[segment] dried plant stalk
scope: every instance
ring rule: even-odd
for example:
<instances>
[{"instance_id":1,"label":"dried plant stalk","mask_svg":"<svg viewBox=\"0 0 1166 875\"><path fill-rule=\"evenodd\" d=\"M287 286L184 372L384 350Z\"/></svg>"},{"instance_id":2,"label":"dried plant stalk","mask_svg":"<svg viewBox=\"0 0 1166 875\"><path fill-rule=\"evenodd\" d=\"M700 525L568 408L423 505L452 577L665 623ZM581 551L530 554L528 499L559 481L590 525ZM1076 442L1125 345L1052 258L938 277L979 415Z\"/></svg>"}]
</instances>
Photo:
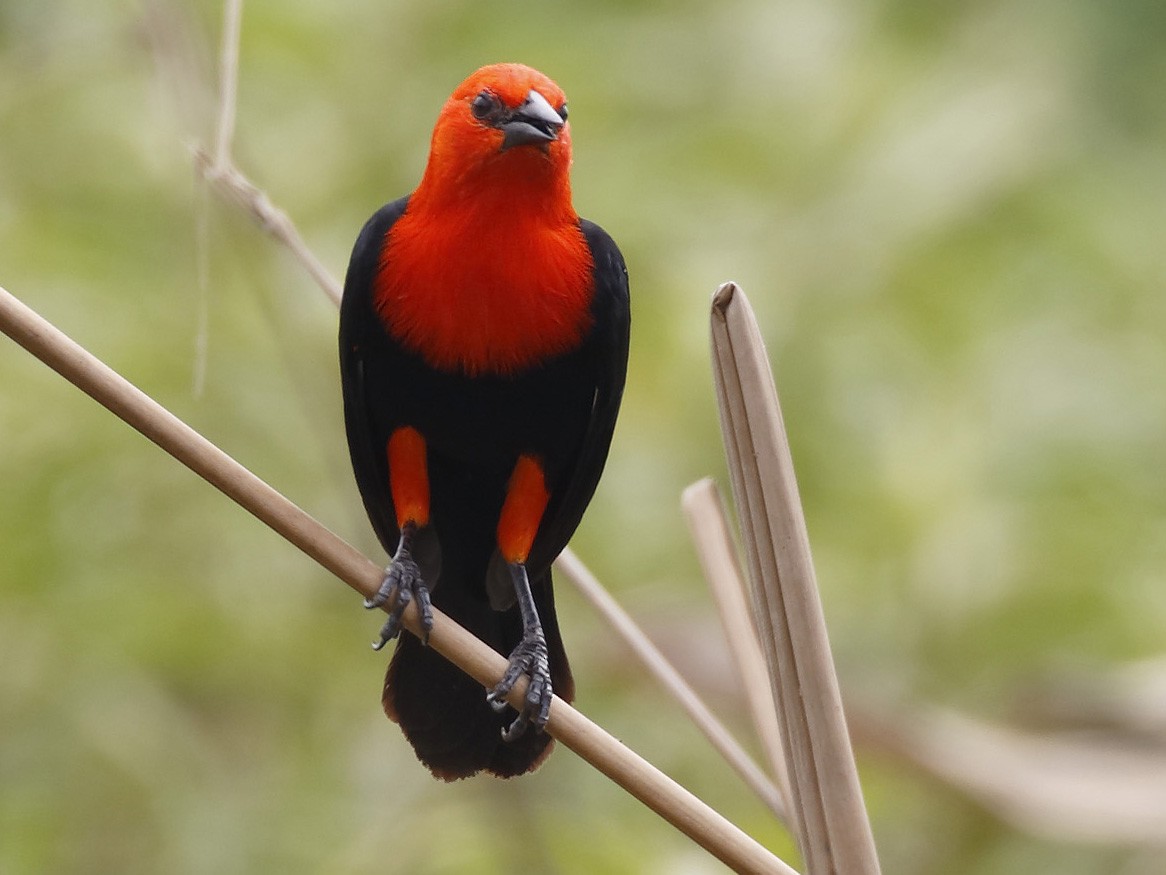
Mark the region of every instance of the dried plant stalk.
<instances>
[{"instance_id":1,"label":"dried plant stalk","mask_svg":"<svg viewBox=\"0 0 1166 875\"><path fill-rule=\"evenodd\" d=\"M731 282L719 287L712 301L712 349L722 427L750 571L755 619L769 666L782 731L801 848L809 875L877 875L879 866L848 734L811 558L808 537L776 391L758 327L745 295Z\"/></svg>"},{"instance_id":2,"label":"dried plant stalk","mask_svg":"<svg viewBox=\"0 0 1166 875\"><path fill-rule=\"evenodd\" d=\"M683 493L682 505L703 571L717 604L728 644L739 672L749 709L777 786L781 790L784 810L790 811L789 782L776 706L770 685L767 665L747 601L746 585L740 569L727 518L719 491L710 477L689 486Z\"/></svg>"},{"instance_id":3,"label":"dried plant stalk","mask_svg":"<svg viewBox=\"0 0 1166 875\"><path fill-rule=\"evenodd\" d=\"M364 596L374 594L384 574L379 567L0 287L0 330L167 452L194 471ZM546 731L737 872L791 874L795 871L719 814L556 696ZM429 645L487 687L495 685L506 669L506 659L436 610ZM419 628L415 602L410 604L404 615L405 627L415 634ZM520 705L526 684L519 682L509 700Z\"/></svg>"},{"instance_id":4,"label":"dried plant stalk","mask_svg":"<svg viewBox=\"0 0 1166 875\"><path fill-rule=\"evenodd\" d=\"M220 196L232 203L249 216L267 233L286 247L335 305L339 305L342 294L342 287L306 244L295 225L284 211L276 206L264 191L256 186L228 160L220 166L204 149L196 148L193 152L195 167Z\"/></svg>"},{"instance_id":5,"label":"dried plant stalk","mask_svg":"<svg viewBox=\"0 0 1166 875\"><path fill-rule=\"evenodd\" d=\"M243 0L225 0L223 12L223 30L220 54L220 101L214 158L216 166L224 168L230 163L236 118L239 49Z\"/></svg>"},{"instance_id":6,"label":"dried plant stalk","mask_svg":"<svg viewBox=\"0 0 1166 875\"><path fill-rule=\"evenodd\" d=\"M693 722L748 786L782 822L788 822L788 808L781 790L760 768L653 643L647 635L573 552L567 549L557 559L554 569L571 582L625 642L641 662L683 709ZM765 687L768 697L768 681Z\"/></svg>"}]
</instances>

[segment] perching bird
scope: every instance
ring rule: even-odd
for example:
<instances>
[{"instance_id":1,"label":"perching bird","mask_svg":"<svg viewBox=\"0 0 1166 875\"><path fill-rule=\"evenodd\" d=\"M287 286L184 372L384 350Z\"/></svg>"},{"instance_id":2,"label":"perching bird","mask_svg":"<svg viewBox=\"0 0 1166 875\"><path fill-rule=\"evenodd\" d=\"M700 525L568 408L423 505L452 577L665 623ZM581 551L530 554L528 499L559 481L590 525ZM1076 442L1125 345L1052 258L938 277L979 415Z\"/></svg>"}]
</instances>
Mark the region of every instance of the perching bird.
<instances>
[{"instance_id":1,"label":"perching bird","mask_svg":"<svg viewBox=\"0 0 1166 875\"><path fill-rule=\"evenodd\" d=\"M544 731L553 691L570 702L574 687L555 616L550 567L579 524L606 461L625 380L629 338L629 301L625 261L603 229L575 214L570 189L571 142L564 93L549 77L521 64L498 64L479 69L457 87L439 114L423 179L414 192L379 209L356 241L348 270L340 318L340 359L347 437L357 482L374 530L392 559L372 608L398 598L376 646L397 637L405 604L416 601L426 628L432 627L430 602L509 659L508 672L490 693L411 635L402 636L388 667L382 700L387 715L399 723L420 760L439 778L451 781L484 770L506 778L535 769L549 752L551 740ZM530 681L524 709L516 714L504 698L523 675Z\"/></svg>"}]
</instances>

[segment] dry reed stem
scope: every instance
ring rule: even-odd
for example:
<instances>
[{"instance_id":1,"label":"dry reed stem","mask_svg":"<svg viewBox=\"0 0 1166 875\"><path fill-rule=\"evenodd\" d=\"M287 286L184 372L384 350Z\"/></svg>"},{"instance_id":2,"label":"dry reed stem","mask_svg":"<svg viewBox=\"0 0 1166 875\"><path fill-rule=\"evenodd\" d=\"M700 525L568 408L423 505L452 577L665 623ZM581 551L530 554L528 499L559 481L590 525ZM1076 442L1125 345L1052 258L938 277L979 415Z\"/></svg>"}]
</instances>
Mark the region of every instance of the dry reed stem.
<instances>
[{"instance_id":1,"label":"dry reed stem","mask_svg":"<svg viewBox=\"0 0 1166 875\"><path fill-rule=\"evenodd\" d=\"M337 307L342 295L342 287L304 242L297 228L284 211L276 207L264 191L253 184L228 158L221 166L204 149L196 147L193 151L194 162L198 171L224 199L232 203L248 215L266 232L286 247Z\"/></svg>"},{"instance_id":2,"label":"dry reed stem","mask_svg":"<svg viewBox=\"0 0 1166 875\"><path fill-rule=\"evenodd\" d=\"M242 0L224 0L224 16L222 40L220 51L220 97L214 161L216 168L226 168L231 161L236 115L239 47L241 34Z\"/></svg>"},{"instance_id":3,"label":"dry reed stem","mask_svg":"<svg viewBox=\"0 0 1166 875\"><path fill-rule=\"evenodd\" d=\"M365 597L375 592L384 574L380 568L7 292L0 287L0 330L65 378L217 488ZM795 871L716 812L556 696L546 731L736 871L788 875ZM494 685L506 669L506 659L436 610L430 645L485 686ZM405 611L405 626L415 634L418 629L415 603ZM526 685L521 682L510 696L511 703L520 704Z\"/></svg>"},{"instance_id":4,"label":"dry reed stem","mask_svg":"<svg viewBox=\"0 0 1166 875\"><path fill-rule=\"evenodd\" d=\"M693 722L748 786L783 823L789 816L781 791L745 751L633 619L574 554L564 551L555 563L555 570L570 580L585 598L620 636L646 668L679 704Z\"/></svg>"},{"instance_id":5,"label":"dry reed stem","mask_svg":"<svg viewBox=\"0 0 1166 875\"><path fill-rule=\"evenodd\" d=\"M241 31L243 0L224 0L224 28L220 48L219 71L219 110L216 127L214 155L197 146L193 151L195 166L201 175L220 195L250 216L265 231L286 247L338 307L342 294L341 286L305 243L296 227L285 212L274 205L264 191L252 183L235 165L232 154L236 117L238 82L238 61Z\"/></svg>"},{"instance_id":6,"label":"dry reed stem","mask_svg":"<svg viewBox=\"0 0 1166 875\"><path fill-rule=\"evenodd\" d=\"M682 505L696 551L719 611L725 636L738 669L755 728L766 754L786 811L790 811L789 781L776 707L769 681L768 669L747 600L746 584L740 569L723 503L714 481L709 477L689 486L682 495Z\"/></svg>"},{"instance_id":7,"label":"dry reed stem","mask_svg":"<svg viewBox=\"0 0 1166 875\"><path fill-rule=\"evenodd\" d=\"M769 666L785 748L801 848L809 875L876 875L879 865L857 775L824 622L794 470L772 376L757 323L746 298L733 283L719 287L712 301L711 328L717 393L732 482L750 568L755 618Z\"/></svg>"}]
</instances>

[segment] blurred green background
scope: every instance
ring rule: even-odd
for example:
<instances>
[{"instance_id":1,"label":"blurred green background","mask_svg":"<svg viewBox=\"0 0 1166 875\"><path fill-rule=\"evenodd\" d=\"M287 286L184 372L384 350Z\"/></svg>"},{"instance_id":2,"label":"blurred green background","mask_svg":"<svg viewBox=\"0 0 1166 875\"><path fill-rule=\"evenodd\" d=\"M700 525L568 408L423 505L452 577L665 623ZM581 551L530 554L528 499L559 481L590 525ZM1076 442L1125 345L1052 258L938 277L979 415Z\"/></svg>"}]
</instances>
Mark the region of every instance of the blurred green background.
<instances>
[{"instance_id":1,"label":"blurred green background","mask_svg":"<svg viewBox=\"0 0 1166 875\"><path fill-rule=\"evenodd\" d=\"M519 59L550 73L571 99L576 207L619 241L632 271L634 326L628 390L607 473L574 546L745 740L752 734L677 505L682 487L709 473L726 482L707 355L707 299L721 280L741 282L762 320L789 428L838 667L853 706L904 722L925 702L987 720L1049 729L1048 692L1166 650L1166 5L1152 0L968 3L874 0L494 4L463 2L248 0L243 25L236 160L295 219L310 247L340 276L356 233L372 210L416 185L440 102L477 65ZM0 356L0 873L517 872L707 873L723 868L564 749L525 780L434 783L378 706L384 658L366 649L378 623L349 590L5 339ZM9 0L0 6L0 283L368 554L381 558L353 486L341 424L333 307L287 254L196 184L189 150L213 137L219 2ZM1166 873L1164 845L1037 836L860 735L858 760L886 873ZM561 581L558 600L584 711L791 862L794 845L580 599Z\"/></svg>"}]
</instances>

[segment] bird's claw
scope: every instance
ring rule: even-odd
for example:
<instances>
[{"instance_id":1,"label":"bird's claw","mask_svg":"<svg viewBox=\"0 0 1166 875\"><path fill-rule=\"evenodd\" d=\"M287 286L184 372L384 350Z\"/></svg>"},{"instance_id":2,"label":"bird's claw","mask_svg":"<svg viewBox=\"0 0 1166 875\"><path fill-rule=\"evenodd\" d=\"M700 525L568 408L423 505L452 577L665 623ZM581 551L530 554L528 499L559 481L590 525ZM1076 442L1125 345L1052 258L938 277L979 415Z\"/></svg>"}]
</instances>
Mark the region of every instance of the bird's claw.
<instances>
[{"instance_id":1,"label":"bird's claw","mask_svg":"<svg viewBox=\"0 0 1166 875\"><path fill-rule=\"evenodd\" d=\"M501 680L487 695L487 701L496 712L501 712L507 705L507 698L520 677L527 676L528 682L523 704L516 719L502 731L502 738L508 742L516 740L523 735L529 725L533 725L536 731L542 731L548 721L553 695L546 641L541 629L536 629L534 634L527 634L510 655L507 669Z\"/></svg>"},{"instance_id":2,"label":"bird's claw","mask_svg":"<svg viewBox=\"0 0 1166 875\"><path fill-rule=\"evenodd\" d=\"M428 589L422 579L418 565L410 555L399 553L386 570L385 576L376 594L364 600L364 608L369 609L379 608L395 599L377 640L372 643L373 650L381 650L388 641L395 639L402 629L401 617L409 604L416 596L422 630L421 642L426 645L433 626L432 606Z\"/></svg>"}]
</instances>

